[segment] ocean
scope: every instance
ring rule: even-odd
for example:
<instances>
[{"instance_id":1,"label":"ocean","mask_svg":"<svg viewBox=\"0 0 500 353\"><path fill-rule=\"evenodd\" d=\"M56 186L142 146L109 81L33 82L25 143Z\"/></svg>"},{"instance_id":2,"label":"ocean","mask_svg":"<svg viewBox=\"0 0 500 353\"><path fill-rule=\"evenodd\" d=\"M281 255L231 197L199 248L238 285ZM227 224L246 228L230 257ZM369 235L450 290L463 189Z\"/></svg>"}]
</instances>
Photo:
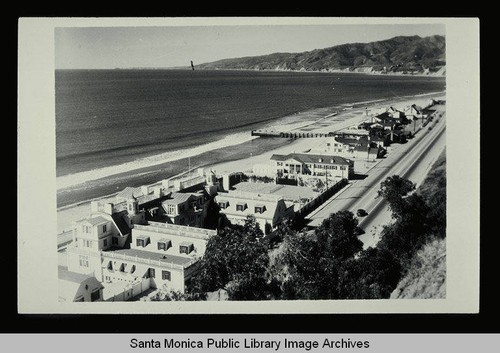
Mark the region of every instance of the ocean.
<instances>
[{"instance_id":1,"label":"ocean","mask_svg":"<svg viewBox=\"0 0 500 353\"><path fill-rule=\"evenodd\" d=\"M157 70L55 70L56 154L57 199L58 207L118 191L127 186L136 186L155 182L188 169L188 157L192 167L206 166L219 161L237 159L252 153L257 154L289 142L284 139L265 139L252 137L249 131L268 126L297 123L296 114L321 109L334 109L354 103L395 98L445 90L445 79L436 77L393 76L299 72Z\"/></svg>"}]
</instances>

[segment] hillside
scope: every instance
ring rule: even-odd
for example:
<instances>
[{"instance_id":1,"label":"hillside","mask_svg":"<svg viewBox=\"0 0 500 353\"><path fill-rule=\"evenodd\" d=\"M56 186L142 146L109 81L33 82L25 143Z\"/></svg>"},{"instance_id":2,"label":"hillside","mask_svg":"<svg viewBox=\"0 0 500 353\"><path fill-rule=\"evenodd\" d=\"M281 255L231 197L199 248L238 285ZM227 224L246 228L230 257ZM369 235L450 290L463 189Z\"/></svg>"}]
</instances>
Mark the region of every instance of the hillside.
<instances>
[{"instance_id":1,"label":"hillside","mask_svg":"<svg viewBox=\"0 0 500 353\"><path fill-rule=\"evenodd\" d=\"M227 59L197 65L197 69L277 70L304 71L344 71L348 72L421 74L444 75L445 71L445 37L437 35L423 38L416 36L400 36L387 40L368 43L358 43L346 44L299 53L275 53L267 55Z\"/></svg>"},{"instance_id":2,"label":"hillside","mask_svg":"<svg viewBox=\"0 0 500 353\"><path fill-rule=\"evenodd\" d=\"M446 151L443 151L432 167L432 170L417 191L422 196L426 203L430 206L432 218L436 220L436 224L433 229L435 237L430 239L415 255L408 271L391 295L391 299L423 299L432 298L434 299L446 297L446 178Z\"/></svg>"},{"instance_id":3,"label":"hillside","mask_svg":"<svg viewBox=\"0 0 500 353\"><path fill-rule=\"evenodd\" d=\"M397 287L391 295L390 299L435 299L446 298L446 239L434 239L417 252L410 269L406 275L399 283Z\"/></svg>"}]
</instances>

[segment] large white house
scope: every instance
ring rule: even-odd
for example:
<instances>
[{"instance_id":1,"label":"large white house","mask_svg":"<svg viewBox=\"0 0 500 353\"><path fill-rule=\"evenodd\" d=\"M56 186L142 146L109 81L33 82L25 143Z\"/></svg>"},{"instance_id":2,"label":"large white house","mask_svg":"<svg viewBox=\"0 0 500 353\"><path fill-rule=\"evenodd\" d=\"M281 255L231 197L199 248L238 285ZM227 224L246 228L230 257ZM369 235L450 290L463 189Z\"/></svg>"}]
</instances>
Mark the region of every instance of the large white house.
<instances>
[{"instance_id":1,"label":"large white house","mask_svg":"<svg viewBox=\"0 0 500 353\"><path fill-rule=\"evenodd\" d=\"M224 214L232 224L236 224L243 225L248 216L251 215L255 217L256 222L266 235L270 233L280 224L285 220L294 216L294 206L293 202L285 201L283 196L274 194L251 191L241 191L237 189L219 193L216 197L216 201L220 208L220 213Z\"/></svg>"},{"instance_id":2,"label":"large white house","mask_svg":"<svg viewBox=\"0 0 500 353\"><path fill-rule=\"evenodd\" d=\"M293 178L308 176L328 177L334 179L350 179L354 174L354 161L335 155L314 154L302 153L292 153L287 155L272 154L271 158L272 164L278 177Z\"/></svg>"},{"instance_id":3,"label":"large white house","mask_svg":"<svg viewBox=\"0 0 500 353\"><path fill-rule=\"evenodd\" d=\"M102 284L102 301L120 301L132 299L150 288L166 287L184 293L186 283L197 270L199 258L203 255L207 241L217 231L193 227L155 222L126 222L136 215L135 203L131 201L132 216L125 218L123 212L109 214L102 212L93 213L88 217L76 222L73 231L73 241L66 247L67 261L67 271L94 278ZM109 212L113 208L108 206Z\"/></svg>"}]
</instances>

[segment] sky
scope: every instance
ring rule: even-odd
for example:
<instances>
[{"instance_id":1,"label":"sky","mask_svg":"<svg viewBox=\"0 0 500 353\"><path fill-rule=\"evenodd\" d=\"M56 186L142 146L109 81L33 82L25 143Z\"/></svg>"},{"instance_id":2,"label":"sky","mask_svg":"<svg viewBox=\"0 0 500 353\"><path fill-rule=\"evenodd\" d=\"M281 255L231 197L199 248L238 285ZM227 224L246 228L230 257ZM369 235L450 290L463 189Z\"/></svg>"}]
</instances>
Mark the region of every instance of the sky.
<instances>
[{"instance_id":1,"label":"sky","mask_svg":"<svg viewBox=\"0 0 500 353\"><path fill-rule=\"evenodd\" d=\"M55 43L55 69L102 69L125 68L159 68L189 66L192 59L194 65L228 58L263 55L279 52L294 53L324 48L347 43L364 43L392 38L396 36L418 35L422 37L433 35L445 35L445 24L433 22L425 24L280 24L207 25L199 24L194 25L128 26L56 27L54 35Z\"/></svg>"}]
</instances>

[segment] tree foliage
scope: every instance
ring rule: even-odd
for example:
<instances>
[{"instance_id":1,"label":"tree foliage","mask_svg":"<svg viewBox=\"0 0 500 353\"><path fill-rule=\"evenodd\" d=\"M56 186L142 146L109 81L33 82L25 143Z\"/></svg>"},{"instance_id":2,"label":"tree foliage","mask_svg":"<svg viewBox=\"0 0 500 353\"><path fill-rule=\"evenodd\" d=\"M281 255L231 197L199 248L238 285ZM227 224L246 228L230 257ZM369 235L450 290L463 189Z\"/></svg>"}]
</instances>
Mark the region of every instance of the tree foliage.
<instances>
[{"instance_id":1,"label":"tree foliage","mask_svg":"<svg viewBox=\"0 0 500 353\"><path fill-rule=\"evenodd\" d=\"M422 197L416 193L406 196L409 193L415 189L415 185L410 181L396 176L388 178L381 185L380 193L388 202L395 222L383 228L378 247L390 251L399 261L402 267L404 273L408 267L415 252L423 246L429 237L433 236L436 220L429 206Z\"/></svg>"},{"instance_id":2,"label":"tree foliage","mask_svg":"<svg viewBox=\"0 0 500 353\"><path fill-rule=\"evenodd\" d=\"M219 230L218 234L210 238L207 244L204 256L200 261L200 272L192 279L195 284L194 291L208 292L222 288L226 290L231 300L240 300L261 299L266 295L265 284L265 275L269 260L266 244L260 240L262 232L253 219L248 219L244 226L232 228L227 227Z\"/></svg>"},{"instance_id":3,"label":"tree foliage","mask_svg":"<svg viewBox=\"0 0 500 353\"><path fill-rule=\"evenodd\" d=\"M326 254L330 254L335 258L339 260L343 260L353 256L362 249L363 243L358 239L356 231L358 224L357 218L349 211L339 211L339 212L332 214L316 229L315 234L319 244L323 247L322 251Z\"/></svg>"},{"instance_id":4,"label":"tree foliage","mask_svg":"<svg viewBox=\"0 0 500 353\"><path fill-rule=\"evenodd\" d=\"M389 177L381 183L378 195L384 198L389 204L389 206L394 216L400 214L403 201L403 198L411 192L415 190L415 184L409 180L408 180L397 175Z\"/></svg>"},{"instance_id":5,"label":"tree foliage","mask_svg":"<svg viewBox=\"0 0 500 353\"><path fill-rule=\"evenodd\" d=\"M387 250L370 247L361 253L359 257L355 258L349 259L343 263L339 271L339 285L338 283L339 296L343 299L375 299L388 298L400 279L400 262Z\"/></svg>"}]
</instances>

